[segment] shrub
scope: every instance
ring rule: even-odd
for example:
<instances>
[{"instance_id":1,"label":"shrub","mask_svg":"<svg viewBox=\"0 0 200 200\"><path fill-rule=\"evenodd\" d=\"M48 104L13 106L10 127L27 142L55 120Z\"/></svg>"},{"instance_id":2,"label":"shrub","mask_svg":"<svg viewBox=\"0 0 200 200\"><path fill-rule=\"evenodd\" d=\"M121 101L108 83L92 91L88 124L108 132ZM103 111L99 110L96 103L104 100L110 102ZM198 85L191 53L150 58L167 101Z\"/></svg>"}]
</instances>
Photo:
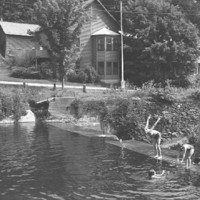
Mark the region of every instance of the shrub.
<instances>
[{"instance_id":1,"label":"shrub","mask_svg":"<svg viewBox=\"0 0 200 200\"><path fill-rule=\"evenodd\" d=\"M78 82L81 83L86 83L88 77L86 73L84 71L80 71L78 74Z\"/></svg>"},{"instance_id":2,"label":"shrub","mask_svg":"<svg viewBox=\"0 0 200 200\"><path fill-rule=\"evenodd\" d=\"M20 117L26 114L26 104L25 100L22 96L18 91L16 91L13 96L12 98L13 100L13 116L15 121L17 121L21 118Z\"/></svg>"},{"instance_id":3,"label":"shrub","mask_svg":"<svg viewBox=\"0 0 200 200\"><path fill-rule=\"evenodd\" d=\"M15 78L30 79L41 79L41 76L39 71L36 71L35 67L31 67L27 68L23 67L14 67L12 70L11 74L10 76Z\"/></svg>"},{"instance_id":4,"label":"shrub","mask_svg":"<svg viewBox=\"0 0 200 200\"><path fill-rule=\"evenodd\" d=\"M200 100L200 90L199 89L191 93L190 98L191 98L198 101Z\"/></svg>"},{"instance_id":5,"label":"shrub","mask_svg":"<svg viewBox=\"0 0 200 200\"><path fill-rule=\"evenodd\" d=\"M12 68L11 77L26 79L48 79L53 77L53 72L51 64L48 62L44 62L42 63L36 67L35 65L31 66L20 66L14 67Z\"/></svg>"},{"instance_id":6,"label":"shrub","mask_svg":"<svg viewBox=\"0 0 200 200\"><path fill-rule=\"evenodd\" d=\"M74 71L70 71L67 75L67 80L70 82L78 82L79 81L78 74Z\"/></svg>"},{"instance_id":7,"label":"shrub","mask_svg":"<svg viewBox=\"0 0 200 200\"><path fill-rule=\"evenodd\" d=\"M170 80L166 80L168 81L165 81L165 86L163 87L158 87L153 90L151 90L150 95L155 100L159 102L170 104L174 102L175 100L174 92L176 89L171 85L171 81Z\"/></svg>"},{"instance_id":8,"label":"shrub","mask_svg":"<svg viewBox=\"0 0 200 200\"><path fill-rule=\"evenodd\" d=\"M84 68L84 71L87 75L86 83L95 83L99 81L99 78L97 73L93 67L88 66Z\"/></svg>"},{"instance_id":9,"label":"shrub","mask_svg":"<svg viewBox=\"0 0 200 200\"><path fill-rule=\"evenodd\" d=\"M129 99L121 98L116 99L116 98L112 100L111 99L103 100L94 100L82 101L81 99L77 99L72 102L71 106L72 106L74 110L74 114L77 119L81 118L82 116L87 114L90 115L94 116L98 116L100 120L100 122L104 121L105 123L110 125L115 131L115 134L120 138L125 139L129 139L133 138L142 140L143 137L146 137L143 130L141 121L143 122L142 113L144 113L143 101L133 101L130 97Z\"/></svg>"},{"instance_id":10,"label":"shrub","mask_svg":"<svg viewBox=\"0 0 200 200\"><path fill-rule=\"evenodd\" d=\"M21 95L16 91L12 93L8 93L8 94L1 91L0 92L0 120L2 120L4 118L11 116L13 116L14 120L17 121L18 121L20 117L26 113L25 104L25 102L23 96Z\"/></svg>"},{"instance_id":11,"label":"shrub","mask_svg":"<svg viewBox=\"0 0 200 200\"><path fill-rule=\"evenodd\" d=\"M86 68L79 70L81 71L75 72L77 71L72 71L67 74L67 80L71 82L88 83L95 83L99 82L99 78L97 74L97 73L94 68L90 67L86 67Z\"/></svg>"},{"instance_id":12,"label":"shrub","mask_svg":"<svg viewBox=\"0 0 200 200\"><path fill-rule=\"evenodd\" d=\"M88 114L92 116L99 116L101 120L102 119L103 119L107 113L106 110L106 105L104 101L102 100L93 100L83 101L79 99L75 99L71 104L72 109L73 107L74 112L74 116L78 119L82 117L84 116L82 115Z\"/></svg>"},{"instance_id":13,"label":"shrub","mask_svg":"<svg viewBox=\"0 0 200 200\"><path fill-rule=\"evenodd\" d=\"M142 126L143 119L145 108L144 110L145 105L143 105L144 101L133 100L130 98L126 99L120 98L122 99L115 99L114 105L112 109L108 109L108 114L106 115L106 119L111 126L112 127L113 127L116 132L116 134L119 138L126 139L130 139L134 138L140 140L144 140L145 135Z\"/></svg>"},{"instance_id":14,"label":"shrub","mask_svg":"<svg viewBox=\"0 0 200 200\"><path fill-rule=\"evenodd\" d=\"M41 78L44 79L48 79L53 77L53 72L52 67L50 62L44 62L42 63L37 67Z\"/></svg>"}]
</instances>

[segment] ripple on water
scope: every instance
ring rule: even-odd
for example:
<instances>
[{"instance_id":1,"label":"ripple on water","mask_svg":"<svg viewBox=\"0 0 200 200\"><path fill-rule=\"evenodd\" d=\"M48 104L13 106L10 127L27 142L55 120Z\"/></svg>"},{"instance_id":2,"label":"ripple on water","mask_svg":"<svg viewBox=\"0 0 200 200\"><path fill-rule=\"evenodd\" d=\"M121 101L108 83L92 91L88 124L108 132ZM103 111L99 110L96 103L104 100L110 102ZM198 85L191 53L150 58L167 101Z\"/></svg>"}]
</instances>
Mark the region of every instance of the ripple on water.
<instances>
[{"instance_id":1,"label":"ripple on water","mask_svg":"<svg viewBox=\"0 0 200 200\"><path fill-rule=\"evenodd\" d=\"M118 200L126 199L147 200L145 199L160 200L176 200L181 199L186 200L199 199L200 191L199 192L200 180L199 175L185 172L183 167L172 169L162 162L158 163L153 159L133 152L126 149L108 144L101 138L89 138L76 134L60 130L54 127L43 124L37 124L32 129L16 127L18 128L0 128L0 158L1 180L0 194L6 199L26 200L33 199L42 200L53 199L51 200L92 199ZM147 171L152 168L159 172L163 169L169 170L170 174L166 178L155 180L147 180Z\"/></svg>"}]
</instances>

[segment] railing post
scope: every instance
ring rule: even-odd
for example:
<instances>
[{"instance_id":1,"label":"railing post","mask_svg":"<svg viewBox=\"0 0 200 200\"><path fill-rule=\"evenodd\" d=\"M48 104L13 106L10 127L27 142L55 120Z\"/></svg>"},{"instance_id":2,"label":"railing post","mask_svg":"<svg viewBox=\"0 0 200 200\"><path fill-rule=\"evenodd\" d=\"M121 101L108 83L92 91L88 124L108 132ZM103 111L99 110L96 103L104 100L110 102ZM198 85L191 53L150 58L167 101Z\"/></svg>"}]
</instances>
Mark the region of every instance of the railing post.
<instances>
[{"instance_id":1,"label":"railing post","mask_svg":"<svg viewBox=\"0 0 200 200\"><path fill-rule=\"evenodd\" d=\"M86 84L83 84L83 92L86 93Z\"/></svg>"},{"instance_id":2,"label":"railing post","mask_svg":"<svg viewBox=\"0 0 200 200\"><path fill-rule=\"evenodd\" d=\"M56 83L54 83L53 85L53 89L55 92L56 88Z\"/></svg>"}]
</instances>

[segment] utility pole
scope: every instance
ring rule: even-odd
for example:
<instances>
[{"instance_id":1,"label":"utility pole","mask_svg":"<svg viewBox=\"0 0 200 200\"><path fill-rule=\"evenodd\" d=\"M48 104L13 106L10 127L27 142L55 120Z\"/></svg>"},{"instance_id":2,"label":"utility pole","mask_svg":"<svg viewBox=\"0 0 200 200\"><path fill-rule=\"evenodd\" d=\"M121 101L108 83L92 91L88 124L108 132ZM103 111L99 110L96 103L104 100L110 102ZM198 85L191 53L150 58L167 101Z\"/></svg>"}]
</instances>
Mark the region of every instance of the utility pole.
<instances>
[{"instance_id":1,"label":"utility pole","mask_svg":"<svg viewBox=\"0 0 200 200\"><path fill-rule=\"evenodd\" d=\"M124 56L123 41L123 29L122 14L122 0L120 0L120 23L121 35L120 33L121 37L121 88L124 89L125 89L124 73Z\"/></svg>"}]
</instances>

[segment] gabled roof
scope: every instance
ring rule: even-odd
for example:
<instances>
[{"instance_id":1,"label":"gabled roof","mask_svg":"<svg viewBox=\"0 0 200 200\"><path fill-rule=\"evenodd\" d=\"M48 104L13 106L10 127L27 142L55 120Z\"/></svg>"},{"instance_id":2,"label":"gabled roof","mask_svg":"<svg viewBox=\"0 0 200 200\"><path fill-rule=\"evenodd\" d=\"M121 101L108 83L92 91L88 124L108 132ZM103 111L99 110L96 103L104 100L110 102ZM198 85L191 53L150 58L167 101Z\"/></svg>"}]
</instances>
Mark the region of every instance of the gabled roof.
<instances>
[{"instance_id":1,"label":"gabled roof","mask_svg":"<svg viewBox=\"0 0 200 200\"><path fill-rule=\"evenodd\" d=\"M29 33L37 31L40 29L40 26L35 24L30 24L18 23L10 22L0 21L0 25L5 33L6 35L10 35L25 36L33 36Z\"/></svg>"},{"instance_id":2,"label":"gabled roof","mask_svg":"<svg viewBox=\"0 0 200 200\"><path fill-rule=\"evenodd\" d=\"M107 13L117 24L118 22L115 18L106 8L101 2L100 0L87 0L87 1L83 3L83 8L86 8L94 2L95 2L95 1L99 3L100 5Z\"/></svg>"},{"instance_id":3,"label":"gabled roof","mask_svg":"<svg viewBox=\"0 0 200 200\"><path fill-rule=\"evenodd\" d=\"M114 36L118 36L119 34L104 27L105 28L103 28L96 32L92 34L93 36L102 35L107 35Z\"/></svg>"}]
</instances>

